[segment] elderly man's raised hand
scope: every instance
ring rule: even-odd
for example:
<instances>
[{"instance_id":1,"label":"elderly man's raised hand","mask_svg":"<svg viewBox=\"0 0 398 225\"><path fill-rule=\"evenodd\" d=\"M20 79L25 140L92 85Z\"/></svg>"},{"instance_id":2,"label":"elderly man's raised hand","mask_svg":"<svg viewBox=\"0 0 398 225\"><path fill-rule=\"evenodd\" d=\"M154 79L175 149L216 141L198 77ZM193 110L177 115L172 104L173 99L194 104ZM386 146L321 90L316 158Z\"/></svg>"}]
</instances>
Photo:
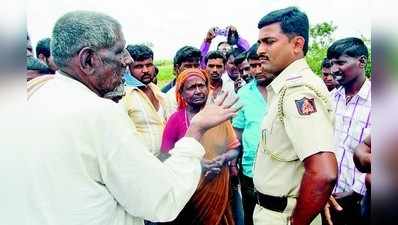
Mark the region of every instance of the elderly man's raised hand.
<instances>
[{"instance_id":1,"label":"elderly man's raised hand","mask_svg":"<svg viewBox=\"0 0 398 225\"><path fill-rule=\"evenodd\" d=\"M237 106L238 97L232 101L224 102L228 95L228 93L219 95L215 100L213 104L206 104L206 106L192 118L189 128L187 132L187 136L195 137L198 141L202 135L209 129L216 126L221 123L231 118L236 115L236 113L240 110L242 106Z\"/></svg>"}]
</instances>

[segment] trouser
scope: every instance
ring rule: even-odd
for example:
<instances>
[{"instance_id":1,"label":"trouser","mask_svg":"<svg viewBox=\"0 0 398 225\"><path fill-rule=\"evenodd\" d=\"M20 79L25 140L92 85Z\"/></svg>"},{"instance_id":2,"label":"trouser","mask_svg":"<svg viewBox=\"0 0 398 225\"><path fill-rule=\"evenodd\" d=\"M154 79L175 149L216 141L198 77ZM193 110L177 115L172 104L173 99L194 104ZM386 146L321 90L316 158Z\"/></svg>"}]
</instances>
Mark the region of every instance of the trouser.
<instances>
[{"instance_id":1,"label":"trouser","mask_svg":"<svg viewBox=\"0 0 398 225\"><path fill-rule=\"evenodd\" d=\"M362 195L361 195L357 193L353 192L353 194L340 198L336 198L336 200L343 209L343 211L337 211L332 207L330 207L331 217L332 221L334 225L361 225L365 224L366 221L361 217L361 205ZM324 217L323 219L323 225L328 224Z\"/></svg>"},{"instance_id":2,"label":"trouser","mask_svg":"<svg viewBox=\"0 0 398 225\"><path fill-rule=\"evenodd\" d=\"M253 221L255 225L287 225L291 216L293 210L296 204L296 199L294 198L288 198L287 205L286 209L282 212L273 211L265 208L261 206L258 204L256 204L254 211L253 217ZM318 215L311 223L311 225L320 225L322 224L320 215Z\"/></svg>"},{"instance_id":3,"label":"trouser","mask_svg":"<svg viewBox=\"0 0 398 225\"><path fill-rule=\"evenodd\" d=\"M371 210L370 212L371 202L371 194L369 188L366 193L361 202L361 216L364 222L363 224L366 225L370 225L371 217L370 219Z\"/></svg>"},{"instance_id":4,"label":"trouser","mask_svg":"<svg viewBox=\"0 0 398 225\"><path fill-rule=\"evenodd\" d=\"M234 217L235 225L244 225L244 216L242 203L242 199L239 188L239 180L238 176L231 176L231 205L233 217Z\"/></svg>"},{"instance_id":5,"label":"trouser","mask_svg":"<svg viewBox=\"0 0 398 225\"><path fill-rule=\"evenodd\" d=\"M245 225L253 225L253 214L256 203L256 196L253 182L253 178L244 175L241 169L239 174L241 187L242 199L244 213L244 217Z\"/></svg>"}]
</instances>

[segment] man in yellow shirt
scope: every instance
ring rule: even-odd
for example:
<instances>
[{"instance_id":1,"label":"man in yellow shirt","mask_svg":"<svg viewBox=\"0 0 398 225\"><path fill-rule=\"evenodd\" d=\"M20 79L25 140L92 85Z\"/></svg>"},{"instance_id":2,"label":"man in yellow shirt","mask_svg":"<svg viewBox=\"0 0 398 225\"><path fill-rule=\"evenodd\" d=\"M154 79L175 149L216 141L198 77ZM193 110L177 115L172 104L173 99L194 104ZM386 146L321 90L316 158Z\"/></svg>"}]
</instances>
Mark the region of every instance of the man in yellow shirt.
<instances>
[{"instance_id":1,"label":"man in yellow shirt","mask_svg":"<svg viewBox=\"0 0 398 225\"><path fill-rule=\"evenodd\" d=\"M144 45L128 45L127 50L134 61L133 63L129 65L129 71L134 78L142 84L140 85L126 88L126 94L120 102L126 109L131 120L136 128L136 130L141 138L152 154L159 157L160 151L160 144L165 123L172 112L171 103L169 99L156 85L152 83L155 73L155 67L153 63L153 51L148 47Z\"/></svg>"}]
</instances>

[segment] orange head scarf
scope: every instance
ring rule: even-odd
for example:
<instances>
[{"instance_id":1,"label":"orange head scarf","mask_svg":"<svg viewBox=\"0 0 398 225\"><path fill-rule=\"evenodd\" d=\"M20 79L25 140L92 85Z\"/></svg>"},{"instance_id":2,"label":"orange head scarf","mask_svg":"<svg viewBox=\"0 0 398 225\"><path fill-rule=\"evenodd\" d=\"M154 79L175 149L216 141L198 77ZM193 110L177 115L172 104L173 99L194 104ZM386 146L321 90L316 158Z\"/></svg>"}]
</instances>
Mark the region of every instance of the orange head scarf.
<instances>
[{"instance_id":1,"label":"orange head scarf","mask_svg":"<svg viewBox=\"0 0 398 225\"><path fill-rule=\"evenodd\" d=\"M175 90L176 94L176 98L178 106L178 110L186 107L187 105L186 101L183 98L181 94L183 88L186 80L191 76L195 76L199 77L203 79L207 85L207 89L209 90L209 82L207 72L204 70L203 70L195 68L191 69L186 69L181 72L178 76L177 80L176 81L176 88Z\"/></svg>"}]
</instances>

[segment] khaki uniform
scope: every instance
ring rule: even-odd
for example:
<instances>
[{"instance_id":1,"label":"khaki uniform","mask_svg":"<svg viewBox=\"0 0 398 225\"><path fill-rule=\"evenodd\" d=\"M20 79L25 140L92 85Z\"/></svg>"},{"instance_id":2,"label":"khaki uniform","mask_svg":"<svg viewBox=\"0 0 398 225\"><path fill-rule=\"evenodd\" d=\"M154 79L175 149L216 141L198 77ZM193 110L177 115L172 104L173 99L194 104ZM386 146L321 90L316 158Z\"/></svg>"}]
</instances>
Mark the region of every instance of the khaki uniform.
<instances>
[{"instance_id":1,"label":"khaki uniform","mask_svg":"<svg viewBox=\"0 0 398 225\"><path fill-rule=\"evenodd\" d=\"M295 205L304 170L303 160L308 157L319 152L333 151L334 147L333 140L333 133L334 119L328 90L322 80L313 73L303 58L289 65L267 88L269 107L269 111L262 124L261 132L261 138L254 168L254 183L256 190L263 194L280 197L284 196L288 197L288 204L283 213L276 212L263 208L257 203L253 217L255 225L283 225L287 224ZM311 224L321 224L319 215Z\"/></svg>"}]
</instances>

